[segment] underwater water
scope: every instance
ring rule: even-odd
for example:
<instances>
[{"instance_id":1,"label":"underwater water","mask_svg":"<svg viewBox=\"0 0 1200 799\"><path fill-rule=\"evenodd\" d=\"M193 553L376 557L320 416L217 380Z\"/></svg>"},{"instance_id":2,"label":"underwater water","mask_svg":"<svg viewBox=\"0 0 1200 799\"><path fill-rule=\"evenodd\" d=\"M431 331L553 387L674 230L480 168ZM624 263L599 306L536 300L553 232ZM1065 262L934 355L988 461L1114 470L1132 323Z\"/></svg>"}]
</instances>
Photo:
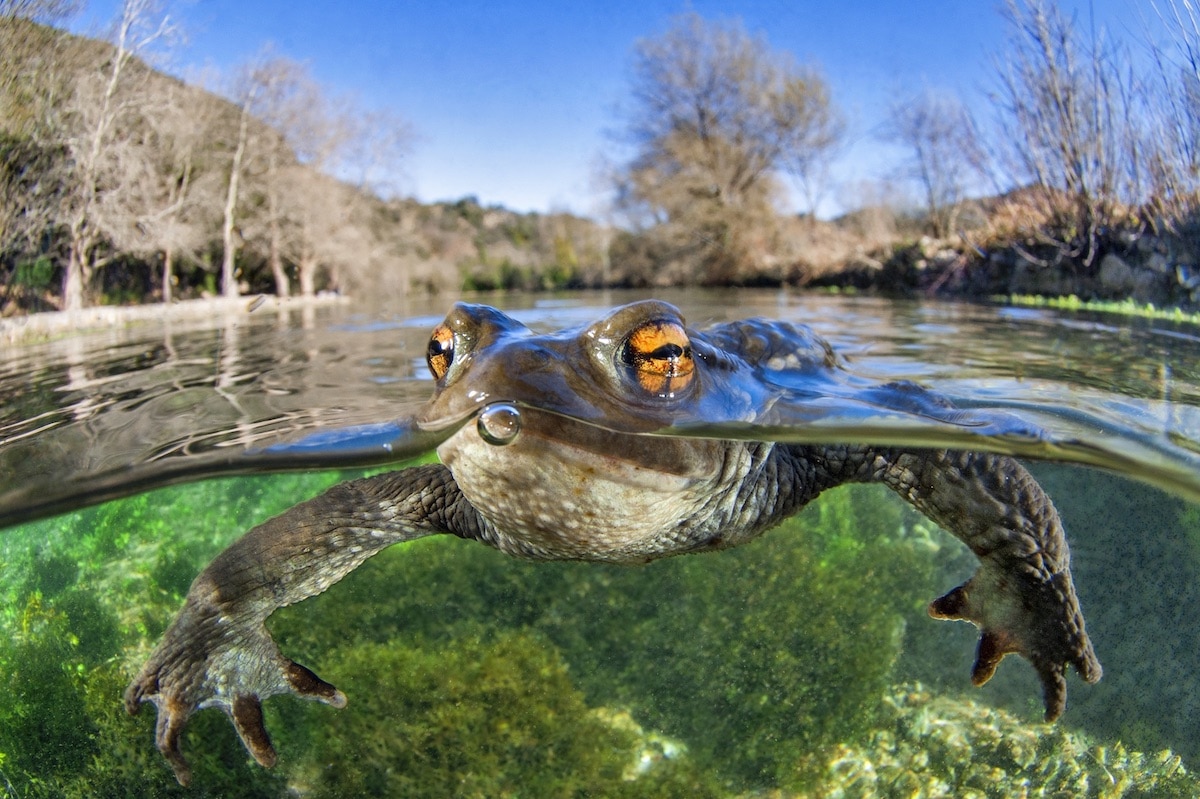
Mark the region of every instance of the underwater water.
<instances>
[{"instance_id":1,"label":"underwater water","mask_svg":"<svg viewBox=\"0 0 1200 799\"><path fill-rule=\"evenodd\" d=\"M390 548L324 595L276 613L268 624L284 652L338 685L350 699L342 711L280 697L264 704L281 762L270 772L253 765L223 715L209 710L192 719L183 746L194 767L192 789L181 789L153 745L154 713L126 716L120 695L207 560L247 528L353 474L348 468L197 478L288 465L287 459L243 460L243 453L345 427L366 432L416 410L433 388L423 363L428 335L451 302L383 309L349 306L234 316L179 328L157 323L81 337L7 346L0 373L0 514L9 521L44 515L0 532L0 732L0 796L679 796L1196 796L1200 764L1200 520L1194 455L1200 446L1200 330L1165 323L1048 311L744 291L658 295L680 305L692 324L757 315L808 323L833 344L856 375L880 381L911 379L981 407L1018 413L1050 431L1044 440L1003 442L1107 466L1125 475L1075 465L1029 464L1064 516L1080 598L1105 676L1092 687L1069 675L1068 711L1054 726L1041 723L1040 687L1029 664L1010 658L981 690L969 684L976 634L972 626L930 620L925 605L974 571L971 553L880 486L851 486L827 493L788 523L744 548L633 567L519 562L472 542L428 539ZM616 293L484 299L542 331L586 323L635 295ZM384 460L364 436L352 456L293 447L292 465ZM393 460L429 447L384 427ZM816 420L841 436L865 420L826 414ZM805 436L772 418L773 436Z\"/></svg>"}]
</instances>

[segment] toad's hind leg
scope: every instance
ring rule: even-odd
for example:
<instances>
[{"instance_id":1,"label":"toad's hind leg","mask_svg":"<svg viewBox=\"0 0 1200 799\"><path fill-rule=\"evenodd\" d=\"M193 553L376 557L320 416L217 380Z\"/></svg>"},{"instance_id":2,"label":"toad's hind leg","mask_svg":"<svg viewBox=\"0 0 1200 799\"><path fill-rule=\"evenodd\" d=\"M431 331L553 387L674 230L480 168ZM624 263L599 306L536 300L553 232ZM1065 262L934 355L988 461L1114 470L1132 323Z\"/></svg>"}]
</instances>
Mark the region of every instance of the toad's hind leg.
<instances>
[{"instance_id":1,"label":"toad's hind leg","mask_svg":"<svg viewBox=\"0 0 1200 799\"><path fill-rule=\"evenodd\" d=\"M875 450L860 478L883 482L931 519L964 542L980 560L980 567L970 580L931 603L928 613L935 618L971 621L981 630L972 679L976 686L988 681L1005 655L1015 653L1027 658L1037 671L1043 687L1046 721L1059 718L1066 704L1065 668L1071 665L1088 684L1100 680L1102 670L1084 626L1069 567L1070 555L1060 518L1049 497L1026 469L1010 457L986 453L951 451L911 451Z\"/></svg>"}]
</instances>

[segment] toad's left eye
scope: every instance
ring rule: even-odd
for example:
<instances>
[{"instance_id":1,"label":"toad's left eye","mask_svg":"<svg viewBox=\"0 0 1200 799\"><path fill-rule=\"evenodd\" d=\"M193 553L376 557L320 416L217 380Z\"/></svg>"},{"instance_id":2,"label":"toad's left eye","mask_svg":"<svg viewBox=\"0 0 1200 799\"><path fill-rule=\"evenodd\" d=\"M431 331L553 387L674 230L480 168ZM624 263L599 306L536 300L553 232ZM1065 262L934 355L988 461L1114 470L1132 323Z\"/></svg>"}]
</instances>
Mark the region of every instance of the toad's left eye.
<instances>
[{"instance_id":1,"label":"toad's left eye","mask_svg":"<svg viewBox=\"0 0 1200 799\"><path fill-rule=\"evenodd\" d=\"M692 382L695 366L692 348L685 329L677 322L666 320L648 322L632 332L622 346L620 353L621 361L633 370L639 385L648 393L661 397L669 397L682 390Z\"/></svg>"}]
</instances>

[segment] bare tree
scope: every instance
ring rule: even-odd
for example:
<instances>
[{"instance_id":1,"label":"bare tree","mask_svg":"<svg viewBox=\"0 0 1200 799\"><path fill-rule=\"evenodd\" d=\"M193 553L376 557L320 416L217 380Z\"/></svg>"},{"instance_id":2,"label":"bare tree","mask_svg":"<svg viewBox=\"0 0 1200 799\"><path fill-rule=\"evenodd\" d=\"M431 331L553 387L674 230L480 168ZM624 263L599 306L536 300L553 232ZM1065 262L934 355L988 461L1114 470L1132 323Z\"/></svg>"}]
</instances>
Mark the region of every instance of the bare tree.
<instances>
[{"instance_id":1,"label":"bare tree","mask_svg":"<svg viewBox=\"0 0 1200 799\"><path fill-rule=\"evenodd\" d=\"M174 263L178 253L193 256L210 239L219 193L216 173L200 168L206 142L213 137L213 129L221 120L216 106L185 87L180 87L168 97L168 104L157 126L162 141L157 208L148 220L162 258L161 282L163 302L171 302L175 280Z\"/></svg>"},{"instance_id":2,"label":"bare tree","mask_svg":"<svg viewBox=\"0 0 1200 799\"><path fill-rule=\"evenodd\" d=\"M124 215L124 225L110 225L111 243L122 252L135 254L147 259L159 258L161 267L161 300L172 301L175 278L174 266L178 255L194 255L209 239L216 226L216 209L220 202L216 174L201 169L206 142L216 138L214 130L220 123L219 107L205 93L174 81L165 81L146 92L141 117L141 135L128 146L131 163L123 170L125 189L115 195L120 206L105 217L116 219Z\"/></svg>"},{"instance_id":3,"label":"bare tree","mask_svg":"<svg viewBox=\"0 0 1200 799\"><path fill-rule=\"evenodd\" d=\"M121 149L133 128L121 124L131 119L138 96L125 86L133 59L172 33L168 18L160 12L155 0L124 0L113 38L113 52L100 72L84 75L76 82L74 98L66 108L62 126L69 132L66 142L73 168L68 178L69 185L66 218L69 250L63 289L63 306L66 311L82 308L93 273L106 259L97 255L96 248L105 235L101 205L103 199L113 204L113 187L122 181L121 167L128 164Z\"/></svg>"},{"instance_id":4,"label":"bare tree","mask_svg":"<svg viewBox=\"0 0 1200 799\"><path fill-rule=\"evenodd\" d=\"M49 304L53 277L53 232L61 199L60 185L55 181L44 177L60 174L63 168L61 148L46 147L34 140L0 133L0 263L11 268L0 272L0 306L15 303L12 307L41 307Z\"/></svg>"},{"instance_id":5,"label":"bare tree","mask_svg":"<svg viewBox=\"0 0 1200 799\"><path fill-rule=\"evenodd\" d=\"M248 237L265 241L267 257L278 297L287 297L291 294L290 280L285 263L288 240L292 235L292 221L289 217L287 172L296 162L296 154L288 135L299 126L295 119L312 97L298 96L308 80L306 68L298 62L274 54L272 47L268 46L245 69L241 79L243 95L247 101L242 108L253 118L254 132L244 132L240 138L246 144L243 155L254 163L252 192L258 199L255 213L247 216L242 227Z\"/></svg>"},{"instance_id":6,"label":"bare tree","mask_svg":"<svg viewBox=\"0 0 1200 799\"><path fill-rule=\"evenodd\" d=\"M980 142L980 135L972 116L957 96L926 90L916 97L891 104L885 137L906 147L910 153L908 177L917 183L924 198L926 212L932 234L940 238L950 235L955 229L962 204L972 183L983 177L987 171L987 156Z\"/></svg>"},{"instance_id":7,"label":"bare tree","mask_svg":"<svg viewBox=\"0 0 1200 799\"><path fill-rule=\"evenodd\" d=\"M772 51L762 37L749 36L739 23L710 22L693 13L678 17L663 36L638 42L634 51L632 107L625 121L624 139L635 147L635 157L615 175L619 207L637 221L653 227L661 261L684 259L698 265L701 282L733 281L743 272L759 268L775 237L777 173L791 165L814 163L818 152L833 145L838 131L825 83L814 70L796 66L788 56Z\"/></svg>"},{"instance_id":8,"label":"bare tree","mask_svg":"<svg viewBox=\"0 0 1200 799\"><path fill-rule=\"evenodd\" d=\"M314 187L294 173L305 170L299 165L296 144L317 135L309 129L321 116L324 100L303 63L275 55L269 46L252 62L244 68L239 81L244 121L249 125L240 132L233 158L237 174L253 178L247 189L254 197L254 211L244 215L238 227L247 239L257 241L264 247L278 297L288 297L292 291L287 262L296 263L304 207L310 199L300 193ZM226 245L226 262L237 245L231 240ZM236 203L231 194L227 209L233 210ZM230 212L226 229L233 232ZM236 188L231 171L231 193Z\"/></svg>"},{"instance_id":9,"label":"bare tree","mask_svg":"<svg viewBox=\"0 0 1200 799\"><path fill-rule=\"evenodd\" d=\"M296 263L300 292L304 297L316 294L319 274L323 271L327 288L337 288L340 282L340 273L346 267L364 263L371 257L374 244L369 230L362 218L364 214L363 197L353 186L337 180L323 172L298 166L288 170L287 177L294 190L288 196L294 199L290 210L296 221L290 252L291 259Z\"/></svg>"},{"instance_id":10,"label":"bare tree","mask_svg":"<svg viewBox=\"0 0 1200 799\"><path fill-rule=\"evenodd\" d=\"M0 17L9 17L30 20L44 24L60 24L72 17L77 13L81 4L78 0L0 0Z\"/></svg>"},{"instance_id":11,"label":"bare tree","mask_svg":"<svg viewBox=\"0 0 1200 799\"><path fill-rule=\"evenodd\" d=\"M258 116L269 125L274 135L267 149L264 179L267 198L267 226L269 233L269 261L282 292L287 292L283 261L285 257L296 265L301 293L308 296L314 293L316 264L315 228L322 222L318 209L337 212L326 204L327 196L322 193L324 182L307 172L326 168L333 147L331 128L336 125L330 118L326 96L303 64L285 58L275 58L263 64L260 74L264 90L258 108Z\"/></svg>"},{"instance_id":12,"label":"bare tree","mask_svg":"<svg viewBox=\"0 0 1200 799\"><path fill-rule=\"evenodd\" d=\"M262 169L259 185L264 200L252 230L267 243L268 260L281 295L288 290L284 262L295 265L300 293L308 297L317 291L318 271L324 267L330 282L336 282L335 273L349 252L369 252L373 249L363 243L369 237L358 209L361 197L334 178L351 177L363 191L384 188L381 178L398 174L396 163L408 149L412 137L409 126L393 114L363 110L349 98L332 95L313 78L304 64L275 56L261 61L252 75L259 89L253 109L256 116L270 131L254 139Z\"/></svg>"},{"instance_id":13,"label":"bare tree","mask_svg":"<svg viewBox=\"0 0 1200 799\"><path fill-rule=\"evenodd\" d=\"M341 155L339 172L356 184L361 190L388 200L398 195L404 174L401 164L411 151L418 137L412 125L395 113L384 109L355 109L346 120L349 137Z\"/></svg>"},{"instance_id":14,"label":"bare tree","mask_svg":"<svg viewBox=\"0 0 1200 799\"><path fill-rule=\"evenodd\" d=\"M1017 183L1031 182L1038 191L1054 229L1047 241L1059 247L1062 254L1090 265L1098 252L1100 230L1122 214L1122 197L1128 197L1131 172L1136 168L1124 146L1132 136L1124 126L1130 118L1125 105L1134 94L1124 53L1094 30L1088 42L1082 41L1073 21L1066 18L1052 0L1006 0L1005 13L1011 33L999 67L1002 140L1011 142L1012 167Z\"/></svg>"},{"instance_id":15,"label":"bare tree","mask_svg":"<svg viewBox=\"0 0 1200 799\"><path fill-rule=\"evenodd\" d=\"M223 296L233 298L240 294L236 270L237 256L239 248L239 236L237 232L237 216L241 185L248 144L252 111L259 89L251 80L243 83L238 94L238 122L227 174L225 197L222 210L222 253L221 282Z\"/></svg>"},{"instance_id":16,"label":"bare tree","mask_svg":"<svg viewBox=\"0 0 1200 799\"><path fill-rule=\"evenodd\" d=\"M65 86L63 72L70 70L63 62L59 36L46 26L66 22L77 10L78 4L72 0L0 0L0 130L23 137L39 133L38 126L46 121L48 111L61 96Z\"/></svg>"},{"instance_id":17,"label":"bare tree","mask_svg":"<svg viewBox=\"0 0 1200 799\"><path fill-rule=\"evenodd\" d=\"M805 199L805 210L814 220L820 204L830 187L830 166L843 140L845 133L845 121L832 102L826 82L816 71L810 71L808 80L790 85L790 91L808 93L808 98L797 98L790 107L805 112L807 119L795 119L795 137L784 150L784 168L794 179Z\"/></svg>"},{"instance_id":18,"label":"bare tree","mask_svg":"<svg viewBox=\"0 0 1200 799\"><path fill-rule=\"evenodd\" d=\"M1200 214L1200 14L1193 0L1152 0L1151 5L1169 36L1170 47L1165 47L1150 39L1149 48L1155 64L1157 85L1145 93L1150 105L1145 117L1153 121L1142 144L1149 166L1152 201L1160 218L1155 222L1172 226Z\"/></svg>"},{"instance_id":19,"label":"bare tree","mask_svg":"<svg viewBox=\"0 0 1200 799\"><path fill-rule=\"evenodd\" d=\"M20 305L42 307L58 291L51 291L60 240L57 232L64 199L65 177L69 170L68 154L56 129L59 106L70 93L76 65L55 30L30 20L61 20L66 4L29 2L3 2L4 13L0 15L0 263L10 269L0 271L1 294Z\"/></svg>"}]
</instances>

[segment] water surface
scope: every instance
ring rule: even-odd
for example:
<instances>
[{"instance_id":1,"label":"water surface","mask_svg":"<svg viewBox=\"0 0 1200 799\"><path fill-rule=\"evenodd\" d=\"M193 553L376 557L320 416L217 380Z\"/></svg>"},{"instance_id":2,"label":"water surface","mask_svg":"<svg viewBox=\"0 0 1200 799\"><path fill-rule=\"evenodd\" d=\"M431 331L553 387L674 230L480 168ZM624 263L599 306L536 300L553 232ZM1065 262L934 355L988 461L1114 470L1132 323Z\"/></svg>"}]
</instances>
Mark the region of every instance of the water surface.
<instances>
[{"instance_id":1,"label":"water surface","mask_svg":"<svg viewBox=\"0 0 1200 799\"><path fill-rule=\"evenodd\" d=\"M0 524L202 474L394 461L427 450L436 442L401 423L428 398L432 385L423 360L428 334L450 305L444 302L387 308L346 305L225 316L178 330L168 320L36 345L9 347L0 363ZM795 403L779 402L750 426L705 426L714 419L694 419L676 432L811 441L849 440L970 446L1107 466L1195 499L1200 492L1200 332L1170 323L1036 310L748 291L663 293L656 296L678 303L693 326L757 315L812 325L845 358L849 372L868 381L914 380L978 411L999 410L1020 421L1004 441L988 426L982 432L887 417L835 398L821 405L802 389ZM550 298L515 295L489 299L538 332L582 325L638 295L609 292ZM342 446L295 447L283 458L263 453L275 445L342 429L354 432Z\"/></svg>"}]
</instances>

